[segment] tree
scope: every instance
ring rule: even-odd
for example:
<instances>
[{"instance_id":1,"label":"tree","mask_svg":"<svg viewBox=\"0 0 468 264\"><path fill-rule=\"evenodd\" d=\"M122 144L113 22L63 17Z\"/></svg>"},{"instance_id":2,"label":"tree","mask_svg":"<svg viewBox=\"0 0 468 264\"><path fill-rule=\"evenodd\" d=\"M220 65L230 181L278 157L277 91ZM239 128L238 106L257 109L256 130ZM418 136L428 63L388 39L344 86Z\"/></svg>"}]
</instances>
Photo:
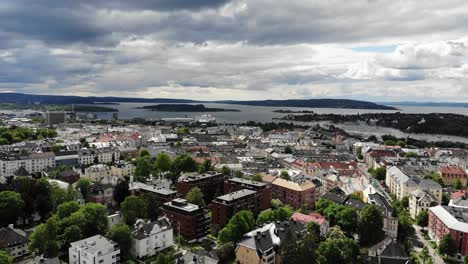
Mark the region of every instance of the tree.
<instances>
[{"instance_id":1,"label":"tree","mask_svg":"<svg viewBox=\"0 0 468 264\"><path fill-rule=\"evenodd\" d=\"M82 178L81 178L75 183L76 189L80 191L83 197L86 201L88 200L88 196L91 190L91 183L88 179Z\"/></svg>"},{"instance_id":2,"label":"tree","mask_svg":"<svg viewBox=\"0 0 468 264\"><path fill-rule=\"evenodd\" d=\"M124 222L128 225L133 226L137 219L141 218L145 218L145 204L143 200L136 196L132 195L125 198L124 202L121 203L121 211L123 218Z\"/></svg>"},{"instance_id":3,"label":"tree","mask_svg":"<svg viewBox=\"0 0 468 264\"><path fill-rule=\"evenodd\" d=\"M241 170L235 170L234 173L234 177L237 178L242 178L244 174L243 173Z\"/></svg>"},{"instance_id":4,"label":"tree","mask_svg":"<svg viewBox=\"0 0 468 264\"><path fill-rule=\"evenodd\" d=\"M140 152L140 157L151 157L151 156L148 150L146 149L141 149Z\"/></svg>"},{"instance_id":5,"label":"tree","mask_svg":"<svg viewBox=\"0 0 468 264\"><path fill-rule=\"evenodd\" d=\"M454 255L456 252L456 248L454 242L451 237L450 235L445 235L441 240L439 246L439 250L440 254L442 254L448 256Z\"/></svg>"},{"instance_id":6,"label":"tree","mask_svg":"<svg viewBox=\"0 0 468 264\"><path fill-rule=\"evenodd\" d=\"M211 162L211 160L210 159L206 159L199 167L199 172L201 173L205 173L209 171L212 171L213 169Z\"/></svg>"},{"instance_id":7,"label":"tree","mask_svg":"<svg viewBox=\"0 0 468 264\"><path fill-rule=\"evenodd\" d=\"M283 170L282 172L281 170L280 176L282 179L290 181L291 179L289 175L288 171Z\"/></svg>"},{"instance_id":8,"label":"tree","mask_svg":"<svg viewBox=\"0 0 468 264\"><path fill-rule=\"evenodd\" d=\"M252 177L252 181L261 182L263 181L262 175L258 173L254 174Z\"/></svg>"},{"instance_id":9,"label":"tree","mask_svg":"<svg viewBox=\"0 0 468 264\"><path fill-rule=\"evenodd\" d=\"M109 225L107 209L104 205L96 203L87 203L77 212L72 215L77 214L82 214L83 222L80 224L82 233L83 233L83 237L89 237L98 234L105 235L108 230Z\"/></svg>"},{"instance_id":10,"label":"tree","mask_svg":"<svg viewBox=\"0 0 468 264\"><path fill-rule=\"evenodd\" d=\"M115 187L113 194L113 198L115 202L119 205L124 201L126 197L130 195L129 186L128 181L124 180L120 180Z\"/></svg>"},{"instance_id":11,"label":"tree","mask_svg":"<svg viewBox=\"0 0 468 264\"><path fill-rule=\"evenodd\" d=\"M197 171L198 168L196 163L192 157L186 154L182 154L177 156L172 164L172 171L175 175L179 175L183 172L193 172Z\"/></svg>"},{"instance_id":12,"label":"tree","mask_svg":"<svg viewBox=\"0 0 468 264\"><path fill-rule=\"evenodd\" d=\"M185 197L188 202L195 204L201 207L205 207L206 205L204 200L204 196L199 187L193 187L186 195L186 197Z\"/></svg>"},{"instance_id":13,"label":"tree","mask_svg":"<svg viewBox=\"0 0 468 264\"><path fill-rule=\"evenodd\" d=\"M0 251L0 263L7 264L13 264L14 262L14 258L8 254L8 253L4 251Z\"/></svg>"},{"instance_id":14,"label":"tree","mask_svg":"<svg viewBox=\"0 0 468 264\"><path fill-rule=\"evenodd\" d=\"M30 242L29 247L31 251L36 252L40 254L44 254L45 257L50 258L56 257L58 253L57 233L58 226L57 223L56 218L52 217L45 223L41 224L35 228L33 232L30 237Z\"/></svg>"},{"instance_id":15,"label":"tree","mask_svg":"<svg viewBox=\"0 0 468 264\"><path fill-rule=\"evenodd\" d=\"M409 211L400 211L398 214L398 238L401 240L414 234L414 229L412 223L413 223L411 217L408 212Z\"/></svg>"},{"instance_id":16,"label":"tree","mask_svg":"<svg viewBox=\"0 0 468 264\"><path fill-rule=\"evenodd\" d=\"M380 181L384 181L386 177L386 168L384 167L379 167L375 169L373 174L376 179Z\"/></svg>"},{"instance_id":17,"label":"tree","mask_svg":"<svg viewBox=\"0 0 468 264\"><path fill-rule=\"evenodd\" d=\"M22 210L25 205L24 201L22 199L20 194L16 192L10 191L4 191L0 193L0 225L5 226L9 224L14 224L20 215Z\"/></svg>"},{"instance_id":18,"label":"tree","mask_svg":"<svg viewBox=\"0 0 468 264\"><path fill-rule=\"evenodd\" d=\"M319 263L324 264L349 263L354 264L360 263L359 254L359 247L358 243L354 240L346 237L342 232L334 231L330 235L325 241L321 243L317 251L317 258Z\"/></svg>"},{"instance_id":19,"label":"tree","mask_svg":"<svg viewBox=\"0 0 468 264\"><path fill-rule=\"evenodd\" d=\"M427 210L423 210L417 215L416 220L417 225L418 225L422 227L426 227L428 224L428 214Z\"/></svg>"},{"instance_id":20,"label":"tree","mask_svg":"<svg viewBox=\"0 0 468 264\"><path fill-rule=\"evenodd\" d=\"M401 200L401 204L404 209L408 209L409 205L409 198L408 196L404 196Z\"/></svg>"},{"instance_id":21,"label":"tree","mask_svg":"<svg viewBox=\"0 0 468 264\"><path fill-rule=\"evenodd\" d=\"M230 263L227 261L234 259L235 257L235 247L234 243L230 242L228 242L224 244L219 246L218 247L216 251L221 263Z\"/></svg>"},{"instance_id":22,"label":"tree","mask_svg":"<svg viewBox=\"0 0 468 264\"><path fill-rule=\"evenodd\" d=\"M149 219L153 221L157 220L158 219L159 211L159 205L156 197L154 193L148 193L144 193L144 194L138 197L142 199L145 205L145 218Z\"/></svg>"},{"instance_id":23,"label":"tree","mask_svg":"<svg viewBox=\"0 0 468 264\"><path fill-rule=\"evenodd\" d=\"M59 205L57 209L57 214L61 219L69 217L72 214L80 209L80 205L75 201L68 201L70 202L66 202Z\"/></svg>"},{"instance_id":24,"label":"tree","mask_svg":"<svg viewBox=\"0 0 468 264\"><path fill-rule=\"evenodd\" d=\"M163 172L170 171L172 163L172 162L171 158L165 153L160 153L157 157L155 163L155 167L161 172Z\"/></svg>"},{"instance_id":25,"label":"tree","mask_svg":"<svg viewBox=\"0 0 468 264\"><path fill-rule=\"evenodd\" d=\"M231 170L228 166L224 165L221 169L222 174L225 175L231 175Z\"/></svg>"},{"instance_id":26,"label":"tree","mask_svg":"<svg viewBox=\"0 0 468 264\"><path fill-rule=\"evenodd\" d=\"M50 199L53 213L54 212L56 211L58 206L63 203L67 201L67 195L66 190L62 189L57 183L54 182L50 184Z\"/></svg>"},{"instance_id":27,"label":"tree","mask_svg":"<svg viewBox=\"0 0 468 264\"><path fill-rule=\"evenodd\" d=\"M421 251L418 256L419 258L422 262L422 264L427 264L430 262L428 262L431 258L431 257L427 248L428 247L423 247L423 249Z\"/></svg>"},{"instance_id":28,"label":"tree","mask_svg":"<svg viewBox=\"0 0 468 264\"><path fill-rule=\"evenodd\" d=\"M155 264L175 264L176 262L175 257L173 253L173 252L164 253L162 252L160 253L159 253L156 259Z\"/></svg>"},{"instance_id":29,"label":"tree","mask_svg":"<svg viewBox=\"0 0 468 264\"><path fill-rule=\"evenodd\" d=\"M454 186L455 189L460 190L463 188L462 184L460 180L460 179L457 178L455 183Z\"/></svg>"},{"instance_id":30,"label":"tree","mask_svg":"<svg viewBox=\"0 0 468 264\"><path fill-rule=\"evenodd\" d=\"M119 224L114 225L109 231L107 235L108 238L113 241L116 242L121 250L121 255L124 260L128 259L130 256L130 251L132 244L132 235L130 227L128 225L121 223L117 223Z\"/></svg>"},{"instance_id":31,"label":"tree","mask_svg":"<svg viewBox=\"0 0 468 264\"><path fill-rule=\"evenodd\" d=\"M284 150L284 153L287 154L292 154L293 152L290 146L286 146Z\"/></svg>"},{"instance_id":32,"label":"tree","mask_svg":"<svg viewBox=\"0 0 468 264\"><path fill-rule=\"evenodd\" d=\"M237 213L231 218L226 226L219 232L218 237L218 241L222 244L229 242L237 243L241 239L244 234L252 230L255 226L255 222L252 211L242 210Z\"/></svg>"},{"instance_id":33,"label":"tree","mask_svg":"<svg viewBox=\"0 0 468 264\"><path fill-rule=\"evenodd\" d=\"M367 205L361 212L360 216L358 230L359 228L360 242L364 245L370 246L380 241L384 238L384 233L382 229L383 225L383 216L381 210L375 205Z\"/></svg>"},{"instance_id":34,"label":"tree","mask_svg":"<svg viewBox=\"0 0 468 264\"><path fill-rule=\"evenodd\" d=\"M349 232L353 232L356 230L357 226L357 219L358 219L356 210L355 209L350 207L346 207L338 213L337 222L337 223L344 231Z\"/></svg>"},{"instance_id":35,"label":"tree","mask_svg":"<svg viewBox=\"0 0 468 264\"><path fill-rule=\"evenodd\" d=\"M146 182L146 181L151 173L152 167L151 169L150 158L149 156L142 156L144 157L139 157L136 159L135 176L135 180L138 181L142 182Z\"/></svg>"},{"instance_id":36,"label":"tree","mask_svg":"<svg viewBox=\"0 0 468 264\"><path fill-rule=\"evenodd\" d=\"M82 239L82 234L80 228L76 225L72 225L65 228L63 233L64 234L59 237L59 242L60 240L59 246L62 250L66 250L69 247L70 243L77 241Z\"/></svg>"}]
</instances>

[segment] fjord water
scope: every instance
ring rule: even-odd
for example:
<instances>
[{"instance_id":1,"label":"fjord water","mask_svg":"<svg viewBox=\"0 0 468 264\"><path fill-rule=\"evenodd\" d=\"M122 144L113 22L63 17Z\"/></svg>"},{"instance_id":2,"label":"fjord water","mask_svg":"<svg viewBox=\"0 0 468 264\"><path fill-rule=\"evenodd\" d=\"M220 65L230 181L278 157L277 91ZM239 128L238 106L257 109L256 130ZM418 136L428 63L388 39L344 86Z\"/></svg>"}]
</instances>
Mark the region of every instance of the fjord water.
<instances>
[{"instance_id":1,"label":"fjord water","mask_svg":"<svg viewBox=\"0 0 468 264\"><path fill-rule=\"evenodd\" d=\"M244 123L248 121L265 122L280 121L273 118L281 118L287 114L275 113L274 110L294 110L298 111L305 110L313 111L319 114L327 114L332 113L346 115L350 114L377 113L392 113L396 112L407 113L450 113L468 115L468 108L458 107L431 107L409 106L395 106L399 110L378 110L356 109L315 108L276 107L252 106L226 104L204 103L206 107L214 108L233 109L237 109L241 112L164 112L152 111L145 109L138 109L137 107L155 104L129 103L122 103L118 105L102 105L107 107L111 107L119 110L119 119L125 119L140 118L156 120L169 117L194 117L208 113L215 117L218 123ZM366 136L374 135L379 136L387 134L391 134L400 137L405 137L409 136L418 139L432 141L442 141L444 140L457 141L468 143L468 139L461 137L441 135L415 134L409 134L395 129L371 126L361 123L347 123L343 124L332 124L343 129L351 134L356 134ZM297 124L308 125L312 125L317 124L317 122L299 123ZM319 122L322 125L331 125L331 122Z\"/></svg>"}]
</instances>

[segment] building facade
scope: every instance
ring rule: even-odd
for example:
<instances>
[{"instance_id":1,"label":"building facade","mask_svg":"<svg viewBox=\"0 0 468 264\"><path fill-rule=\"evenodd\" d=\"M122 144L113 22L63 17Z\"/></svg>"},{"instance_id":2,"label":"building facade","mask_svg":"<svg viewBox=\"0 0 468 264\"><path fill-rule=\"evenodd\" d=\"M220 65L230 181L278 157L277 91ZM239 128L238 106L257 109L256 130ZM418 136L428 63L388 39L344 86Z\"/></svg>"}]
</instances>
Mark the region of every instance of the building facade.
<instances>
[{"instance_id":1,"label":"building facade","mask_svg":"<svg viewBox=\"0 0 468 264\"><path fill-rule=\"evenodd\" d=\"M120 250L115 242L108 239L100 235L96 235L76 242L70 243L69 254L69 264L116 264L120 262Z\"/></svg>"},{"instance_id":2,"label":"building facade","mask_svg":"<svg viewBox=\"0 0 468 264\"><path fill-rule=\"evenodd\" d=\"M176 234L180 235L179 234L189 241L194 241L199 240L203 238L208 234L209 228L209 219L203 209L198 206L194 204L188 203L186 199L177 198L169 202L164 203L162 209L161 207L162 214L166 216L170 220L171 224L176 231Z\"/></svg>"},{"instance_id":3,"label":"building facade","mask_svg":"<svg viewBox=\"0 0 468 264\"><path fill-rule=\"evenodd\" d=\"M146 222L142 219L138 219L134 225L133 236L132 250L131 251L133 256L139 258L147 257L152 256L165 249L174 245L173 230L168 218L162 217L156 221L150 222Z\"/></svg>"},{"instance_id":4,"label":"building facade","mask_svg":"<svg viewBox=\"0 0 468 264\"><path fill-rule=\"evenodd\" d=\"M271 184L263 182L259 182L245 179L241 178L230 178L224 182L224 192L225 194L244 189L247 189L255 191L259 194L259 198L261 201L261 210L265 210L271 207Z\"/></svg>"},{"instance_id":5,"label":"building facade","mask_svg":"<svg viewBox=\"0 0 468 264\"><path fill-rule=\"evenodd\" d=\"M272 183L272 199L278 199L285 204L288 204L295 208L299 208L304 205L307 208L314 208L315 204L315 186L311 181L306 181L299 183L294 182L285 180L280 178L276 178Z\"/></svg>"},{"instance_id":6,"label":"building facade","mask_svg":"<svg viewBox=\"0 0 468 264\"><path fill-rule=\"evenodd\" d=\"M261 210L262 204L261 193L252 190L246 189L241 190L237 191L220 196L214 199L210 205L210 207L212 214L211 221L212 219L212 224L217 226L221 228L225 226L232 217L238 212L242 210L248 210L257 215Z\"/></svg>"}]
</instances>

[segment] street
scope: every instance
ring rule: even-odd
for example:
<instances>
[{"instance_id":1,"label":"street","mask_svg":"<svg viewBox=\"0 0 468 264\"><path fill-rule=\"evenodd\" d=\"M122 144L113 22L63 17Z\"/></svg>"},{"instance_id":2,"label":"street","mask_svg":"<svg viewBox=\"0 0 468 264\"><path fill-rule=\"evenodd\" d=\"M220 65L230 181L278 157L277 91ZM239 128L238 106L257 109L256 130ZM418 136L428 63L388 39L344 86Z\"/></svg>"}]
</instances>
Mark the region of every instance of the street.
<instances>
[{"instance_id":1,"label":"street","mask_svg":"<svg viewBox=\"0 0 468 264\"><path fill-rule=\"evenodd\" d=\"M415 230L415 234L418 241L428 248L430 256L432 256L434 263L435 264L443 264L445 263L443 259L439 256L431 246L424 238L424 236L422 232L421 231L421 227L417 226L418 225L413 225L413 226ZM422 250L422 248L415 245L414 248L418 253Z\"/></svg>"}]
</instances>

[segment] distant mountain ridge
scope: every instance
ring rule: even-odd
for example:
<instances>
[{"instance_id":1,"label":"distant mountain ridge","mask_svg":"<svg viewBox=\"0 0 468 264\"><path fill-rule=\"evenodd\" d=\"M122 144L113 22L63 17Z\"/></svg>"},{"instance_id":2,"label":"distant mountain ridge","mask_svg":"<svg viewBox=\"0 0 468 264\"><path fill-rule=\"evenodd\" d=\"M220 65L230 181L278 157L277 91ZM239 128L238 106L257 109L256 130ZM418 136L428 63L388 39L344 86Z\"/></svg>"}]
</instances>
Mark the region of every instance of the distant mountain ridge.
<instances>
[{"instance_id":1,"label":"distant mountain ridge","mask_svg":"<svg viewBox=\"0 0 468 264\"><path fill-rule=\"evenodd\" d=\"M408 101L404 102L389 102L381 103L385 105L400 106L419 106L438 107L468 107L468 103L454 102L413 102Z\"/></svg>"},{"instance_id":2,"label":"distant mountain ridge","mask_svg":"<svg viewBox=\"0 0 468 264\"><path fill-rule=\"evenodd\" d=\"M17 93L0 93L0 103L31 104L37 103L44 104L86 104L107 103L173 103L214 103L259 106L286 107L328 108L366 109L387 110L397 110L393 107L365 101L342 99L298 99L276 100L264 100L242 101L225 100L215 101L207 101L183 99L151 98L112 97L98 97L92 96L88 97L56 95L40 95Z\"/></svg>"}]
</instances>

